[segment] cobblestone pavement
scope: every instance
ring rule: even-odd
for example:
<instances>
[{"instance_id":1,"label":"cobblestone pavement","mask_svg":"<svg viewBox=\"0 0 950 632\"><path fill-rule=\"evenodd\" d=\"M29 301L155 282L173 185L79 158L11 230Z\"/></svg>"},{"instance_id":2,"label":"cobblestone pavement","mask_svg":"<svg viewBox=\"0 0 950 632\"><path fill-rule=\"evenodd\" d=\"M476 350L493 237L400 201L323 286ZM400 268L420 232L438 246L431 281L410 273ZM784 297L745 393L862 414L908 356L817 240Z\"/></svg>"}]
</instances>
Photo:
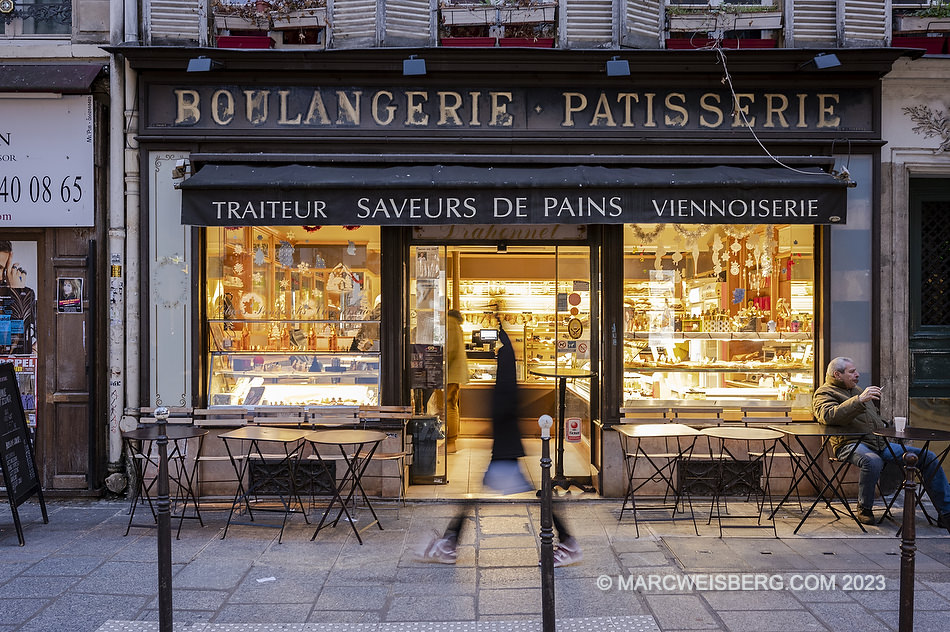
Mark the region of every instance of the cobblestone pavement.
<instances>
[{"instance_id":1,"label":"cobblestone pavement","mask_svg":"<svg viewBox=\"0 0 950 632\"><path fill-rule=\"evenodd\" d=\"M347 523L323 530L311 541L314 527L295 514L278 544L278 530L234 525L221 540L227 512L203 511L204 526L186 520L179 540L172 541L174 629L192 632L233 632L358 630L362 632L540 630L539 504L521 501L471 504L455 566L420 562L415 551L464 506L457 503L412 503L397 510L393 503L376 503L384 530L370 526L359 545ZM560 510L584 550L583 562L555 570L557 629L561 631L716 630L896 630L898 621L900 550L894 522L869 527L865 536L850 519L838 519L822 508L795 534L799 511L780 512L776 521L777 539L769 529L726 530L722 539L716 520L707 526L708 508L697 507L698 537L690 520L640 522L640 538L629 513L620 521L618 499L559 501ZM126 537L127 503L109 500L48 502L50 524L43 524L38 505L31 501L20 507L27 546L18 546L9 505L0 502L0 630L102 632L159 630L156 529L134 527ZM950 536L918 519L915 597L915 629L945 629L950 603ZM744 516L750 506L730 501L730 513ZM361 509L356 523L365 522L370 512ZM273 516L257 516L261 522L273 522ZM150 517L146 506L135 517Z\"/></svg>"}]
</instances>

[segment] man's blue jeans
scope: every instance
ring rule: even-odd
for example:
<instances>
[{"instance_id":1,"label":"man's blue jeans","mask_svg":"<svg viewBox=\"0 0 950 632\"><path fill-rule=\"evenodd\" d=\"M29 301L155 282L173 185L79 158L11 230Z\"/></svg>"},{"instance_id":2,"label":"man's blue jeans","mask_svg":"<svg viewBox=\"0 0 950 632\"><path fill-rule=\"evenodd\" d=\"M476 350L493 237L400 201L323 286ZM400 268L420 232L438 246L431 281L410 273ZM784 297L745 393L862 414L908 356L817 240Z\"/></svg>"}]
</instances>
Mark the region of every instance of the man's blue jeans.
<instances>
[{"instance_id":1,"label":"man's blue jeans","mask_svg":"<svg viewBox=\"0 0 950 632\"><path fill-rule=\"evenodd\" d=\"M861 508L871 509L874 503L875 487L885 463L897 461L898 465L904 466L902 460L905 449L899 443L890 443L891 450L885 448L880 454L863 443L845 445L838 453L838 458L845 459L859 468L858 503ZM938 465L936 456L929 450L925 452L916 447L909 447L905 450L919 456L918 465L923 465L922 478L928 483L924 486L940 516L950 512L950 488L945 473Z\"/></svg>"}]
</instances>

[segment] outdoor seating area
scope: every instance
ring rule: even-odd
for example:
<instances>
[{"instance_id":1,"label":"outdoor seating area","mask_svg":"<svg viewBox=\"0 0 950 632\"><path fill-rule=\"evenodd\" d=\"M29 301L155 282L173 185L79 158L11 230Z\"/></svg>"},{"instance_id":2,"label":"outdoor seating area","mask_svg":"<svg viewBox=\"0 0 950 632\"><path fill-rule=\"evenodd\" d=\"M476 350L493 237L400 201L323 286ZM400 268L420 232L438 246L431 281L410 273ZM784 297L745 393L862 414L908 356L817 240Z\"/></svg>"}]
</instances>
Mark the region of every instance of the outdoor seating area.
<instances>
[{"instance_id":1,"label":"outdoor seating area","mask_svg":"<svg viewBox=\"0 0 950 632\"><path fill-rule=\"evenodd\" d=\"M178 520L178 534L185 518L195 518L203 525L200 508L211 509L206 487L213 486L214 509L228 511L228 518L221 538L226 537L231 524L279 528L281 538L289 520L298 513L308 525L312 514L319 519L313 538L327 526L336 526L343 520L362 544L361 533L371 526L383 527L373 507L371 498L386 497L383 483L391 479L399 486L391 496L404 503L406 473L411 453L407 449L406 428L412 412L411 407L395 406L325 407L261 407L218 407L206 409L172 408L166 423L167 448L172 516ZM130 497L128 531L134 526L155 527L155 503L158 462L156 443L158 432L153 408L142 409L139 426L122 434L132 465L133 485ZM137 509L146 504L151 510L151 521L134 523ZM374 519L357 529L357 511L368 510ZM375 479L379 484L368 493L363 482ZM278 513L277 520L265 520L260 514Z\"/></svg>"},{"instance_id":2,"label":"outdoor seating area","mask_svg":"<svg viewBox=\"0 0 950 632\"><path fill-rule=\"evenodd\" d=\"M819 513L869 532L857 515L855 490L856 470L849 461L837 459L830 447L831 436L865 436L814 422L801 423L792 417L790 407L780 402L741 407L741 417L721 406L701 402L694 405L667 405L656 401L622 409L623 423L615 428L622 449L626 483L625 493L618 518L622 522L629 505L638 537L641 521L692 519L694 532L699 535L695 519L697 498L708 499L707 525L715 523L722 538L724 528L765 528L779 538L776 519L779 514L796 519L791 534L798 534L820 506L827 510ZM950 449L950 431L908 427L900 432L891 427L875 433L903 446L913 444L928 450L932 441L939 442L942 448L936 451L937 467L942 467ZM884 510L877 523L899 520L891 508L902 492L903 473L898 466L888 467L877 486L877 498ZM931 526L937 525L937 517L923 487L924 469L916 470L918 514Z\"/></svg>"}]
</instances>

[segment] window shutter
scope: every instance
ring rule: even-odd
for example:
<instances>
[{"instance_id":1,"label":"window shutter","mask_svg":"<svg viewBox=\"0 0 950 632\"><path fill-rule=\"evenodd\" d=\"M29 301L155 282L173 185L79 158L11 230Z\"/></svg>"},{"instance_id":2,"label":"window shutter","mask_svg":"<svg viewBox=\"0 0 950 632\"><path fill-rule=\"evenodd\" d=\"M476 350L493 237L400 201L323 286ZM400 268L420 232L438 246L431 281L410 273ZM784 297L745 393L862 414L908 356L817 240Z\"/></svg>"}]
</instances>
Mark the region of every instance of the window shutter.
<instances>
[{"instance_id":1,"label":"window shutter","mask_svg":"<svg viewBox=\"0 0 950 632\"><path fill-rule=\"evenodd\" d=\"M662 0L625 0L624 5L625 14L624 19L625 26L622 41L622 45L640 48L658 48L660 44L663 18L663 5Z\"/></svg>"},{"instance_id":2,"label":"window shutter","mask_svg":"<svg viewBox=\"0 0 950 632\"><path fill-rule=\"evenodd\" d=\"M562 24L566 24L566 39L569 47L611 47L614 37L613 0L564 0L566 19Z\"/></svg>"},{"instance_id":3,"label":"window shutter","mask_svg":"<svg viewBox=\"0 0 950 632\"><path fill-rule=\"evenodd\" d=\"M434 9L430 0L386 0L385 7L385 33L383 37L383 46L428 45L432 40L432 32Z\"/></svg>"},{"instance_id":4,"label":"window shutter","mask_svg":"<svg viewBox=\"0 0 950 632\"><path fill-rule=\"evenodd\" d=\"M891 18L890 0L844 0L844 46L886 46L888 41L889 25Z\"/></svg>"},{"instance_id":5,"label":"window shutter","mask_svg":"<svg viewBox=\"0 0 950 632\"><path fill-rule=\"evenodd\" d=\"M147 40L149 45L176 44L195 44L203 46L208 45L207 4L201 0L147 0L145 15Z\"/></svg>"},{"instance_id":6,"label":"window shutter","mask_svg":"<svg viewBox=\"0 0 950 632\"><path fill-rule=\"evenodd\" d=\"M827 46L837 46L838 38L838 9L836 0L795 0L792 4L791 19L786 21L786 47L813 48Z\"/></svg>"},{"instance_id":7,"label":"window shutter","mask_svg":"<svg viewBox=\"0 0 950 632\"><path fill-rule=\"evenodd\" d=\"M376 46L378 41L377 32L377 0L331 0L332 6L330 25L331 44L333 48L353 48L367 46ZM328 1L328 10L331 8Z\"/></svg>"}]
</instances>

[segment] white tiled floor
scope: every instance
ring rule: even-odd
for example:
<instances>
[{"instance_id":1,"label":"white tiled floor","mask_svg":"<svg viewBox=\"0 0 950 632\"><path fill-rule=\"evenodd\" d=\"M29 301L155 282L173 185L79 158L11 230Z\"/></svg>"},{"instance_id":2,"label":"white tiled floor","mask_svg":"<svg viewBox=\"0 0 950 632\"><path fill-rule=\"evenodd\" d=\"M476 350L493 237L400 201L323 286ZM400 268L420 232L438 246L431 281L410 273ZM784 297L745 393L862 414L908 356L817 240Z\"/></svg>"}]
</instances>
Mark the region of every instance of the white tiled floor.
<instances>
[{"instance_id":1,"label":"white tiled floor","mask_svg":"<svg viewBox=\"0 0 950 632\"><path fill-rule=\"evenodd\" d=\"M482 479L490 460L492 439L460 438L457 443L457 453L448 455L447 470L448 483L444 485L409 485L407 499L487 499L500 497L495 493L482 487ZM585 476L590 474L588 451L586 446L565 443L564 456L564 473L568 476ZM542 446L540 439L524 439L524 445L527 456L521 459L522 467L533 484L540 489L540 458ZM586 493L573 486L569 493L559 488L554 493L562 497L583 499L598 498L597 493ZM507 499L530 498L536 496L534 491L503 497ZM555 446L552 439L550 447L553 459ZM554 467L550 472L553 478Z\"/></svg>"}]
</instances>

